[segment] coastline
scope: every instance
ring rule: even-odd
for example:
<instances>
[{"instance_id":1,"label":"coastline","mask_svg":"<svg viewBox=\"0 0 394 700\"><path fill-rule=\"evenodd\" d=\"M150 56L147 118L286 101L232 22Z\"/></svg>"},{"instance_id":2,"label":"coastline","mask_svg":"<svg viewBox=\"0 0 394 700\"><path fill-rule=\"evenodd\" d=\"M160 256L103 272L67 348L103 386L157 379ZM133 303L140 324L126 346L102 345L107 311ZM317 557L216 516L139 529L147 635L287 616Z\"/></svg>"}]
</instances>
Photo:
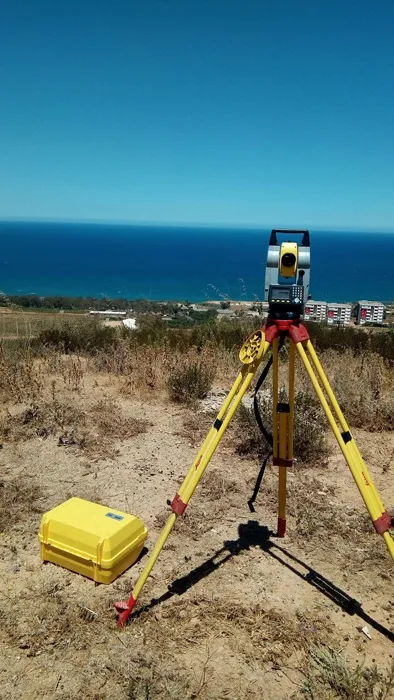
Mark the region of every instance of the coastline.
<instances>
[{"instance_id":1,"label":"coastline","mask_svg":"<svg viewBox=\"0 0 394 700\"><path fill-rule=\"evenodd\" d=\"M73 310L87 310L98 307L119 309L120 310L126 309L131 305L135 304L139 305L143 304L150 305L192 304L202 306L220 307L223 302L227 302L232 305L240 307L258 304L267 305L266 301L256 298L232 298L226 295L221 299L208 299L199 298L195 300L190 297L168 298L126 297L111 297L102 295L98 297L93 295L67 295L59 293L52 295L41 295L33 293L27 294L18 294L10 293L0 290L0 309L14 304L28 310L42 311L49 310L64 309L68 306ZM322 298L318 300L331 304L335 303L355 305L361 300L366 300L366 295L342 301L337 298L327 299ZM394 307L394 302L390 300L377 300L387 307ZM375 297L369 301L376 301ZM314 297L311 301L317 301Z\"/></svg>"}]
</instances>

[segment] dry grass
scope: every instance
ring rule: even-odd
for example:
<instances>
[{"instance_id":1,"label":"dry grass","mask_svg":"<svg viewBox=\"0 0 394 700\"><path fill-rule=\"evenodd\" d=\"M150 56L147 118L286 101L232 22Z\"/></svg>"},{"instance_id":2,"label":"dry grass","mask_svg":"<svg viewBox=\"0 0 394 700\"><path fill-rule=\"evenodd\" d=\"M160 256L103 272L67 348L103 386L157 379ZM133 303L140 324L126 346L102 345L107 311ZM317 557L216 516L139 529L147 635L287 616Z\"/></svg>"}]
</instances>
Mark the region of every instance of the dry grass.
<instances>
[{"instance_id":1,"label":"dry grass","mask_svg":"<svg viewBox=\"0 0 394 700\"><path fill-rule=\"evenodd\" d=\"M169 388L170 394L177 401L196 400L209 390L215 375L229 385L239 366L235 353L224 349L220 344L206 338L200 346L172 347L171 336L164 336L159 344L138 345L132 338L116 337L116 341L106 337L106 329L95 324L86 324L86 319L80 319L72 325L66 357L63 353L64 342L56 345L55 341L61 329L65 332L70 324L55 325L53 343L40 348L40 360L35 355L36 350L28 344L9 349L0 347L0 396L3 402L35 401L41 396L49 373L57 373L62 377L64 388L79 392L83 386L84 374L92 370L105 372L117 377L121 391L125 394L163 392ZM385 360L377 354L366 352L354 356L350 350L338 351L325 350L320 358L347 419L351 426L373 431L394 429L394 373ZM315 419L316 404L308 378L298 361L297 379L300 415L296 424ZM306 400L302 406L302 391ZM69 350L75 345L77 352ZM301 436L305 445L306 435Z\"/></svg>"},{"instance_id":2,"label":"dry grass","mask_svg":"<svg viewBox=\"0 0 394 700\"><path fill-rule=\"evenodd\" d=\"M120 340L110 353L103 351L99 352L90 362L90 369L94 371L103 372L116 376L120 381L121 392L126 395L137 390L143 393L164 390L170 369L176 361L176 357L172 354L166 345L158 347L139 347L125 341Z\"/></svg>"},{"instance_id":3,"label":"dry grass","mask_svg":"<svg viewBox=\"0 0 394 700\"><path fill-rule=\"evenodd\" d=\"M146 612L138 619L138 624L147 633L154 634L156 640L164 643L170 629L172 642L181 644L186 632L186 641L189 636L187 630L192 630L192 637L196 642L210 636L210 630L216 630L218 636L227 640L234 653L242 653L246 661L255 661L259 663L280 662L288 658L294 652L308 649L311 644L324 643L333 633L332 624L324 617L314 616L299 612L294 616L265 606L259 603L251 605L222 598L212 599L202 597L187 601L173 600L162 608L158 617ZM233 634L233 629L237 629L237 639Z\"/></svg>"},{"instance_id":4,"label":"dry grass","mask_svg":"<svg viewBox=\"0 0 394 700\"><path fill-rule=\"evenodd\" d=\"M193 359L188 358L176 365L169 374L167 384L170 398L175 402L180 403L186 403L190 404L194 403L199 399L205 398L212 386L215 377L216 369L205 355L202 353L200 357Z\"/></svg>"},{"instance_id":5,"label":"dry grass","mask_svg":"<svg viewBox=\"0 0 394 700\"><path fill-rule=\"evenodd\" d=\"M198 488L199 497L203 500L207 500L215 502L223 498L227 500L230 505L232 496L241 493L244 486L242 482L240 483L234 479L230 478L225 474L219 470L208 467Z\"/></svg>"},{"instance_id":6,"label":"dry grass","mask_svg":"<svg viewBox=\"0 0 394 700\"><path fill-rule=\"evenodd\" d=\"M294 455L298 462L304 464L324 464L327 460L329 451L326 439L326 426L323 413L319 403L314 395L299 388L295 394L294 445ZM252 456L260 458L267 454L270 448L258 427L253 410L241 405L235 418L233 433L237 454ZM259 406L263 424L268 432L272 434L272 396L265 394L259 400ZM280 400L286 400L285 394L281 393Z\"/></svg>"},{"instance_id":7,"label":"dry grass","mask_svg":"<svg viewBox=\"0 0 394 700\"><path fill-rule=\"evenodd\" d=\"M259 684L252 694L248 693L244 681L228 667L225 674L217 674L215 667L215 655L219 646L221 657L225 650L226 658L236 660L246 672L251 674L269 664L286 664L293 655L305 657L310 644L319 645L334 641L332 624L325 617L300 611L293 615L266 605L237 602L234 598L201 596L187 600L172 599L155 610L142 613L121 636L113 633L112 595L108 607L105 597L96 605L93 616L86 617L82 603L72 598L67 579L55 576L43 585L34 582L16 595L11 589L5 598L0 615L3 633L19 654L29 657L57 658L89 652L84 670L80 670L81 681L91 679L84 698L108 697L108 693L96 696L98 686L110 676L118 688L124 687L124 697L139 700L147 697L165 700L181 696L188 700L200 698L225 697L231 698L262 697ZM95 655L104 643L112 651L106 658L106 668L95 669Z\"/></svg>"},{"instance_id":8,"label":"dry grass","mask_svg":"<svg viewBox=\"0 0 394 700\"><path fill-rule=\"evenodd\" d=\"M18 311L11 309L6 310L2 307L0 315L0 338L14 337L31 339L43 330L51 326L58 324L64 319L64 315L60 315L59 312L55 313L41 313Z\"/></svg>"},{"instance_id":9,"label":"dry grass","mask_svg":"<svg viewBox=\"0 0 394 700\"><path fill-rule=\"evenodd\" d=\"M40 397L43 390L43 376L28 348L19 354L7 354L0 344L0 398L2 402L12 402L14 403L23 402Z\"/></svg>"},{"instance_id":10,"label":"dry grass","mask_svg":"<svg viewBox=\"0 0 394 700\"><path fill-rule=\"evenodd\" d=\"M300 601L282 611L269 595L258 605L253 596L260 588L250 568L252 560L241 550L230 560L230 576L243 580L243 589L227 579L225 567L194 587L139 615L121 635L116 632L112 603L120 586L130 592L130 577L122 577L109 593L84 586L62 570L36 571L32 577L22 570L2 592L1 626L6 649L21 656L38 657L27 661L46 669L48 659L63 668L75 668L76 690L57 690L62 698L84 697L93 700L116 697L134 700L184 698L188 700L219 698L261 700L267 671L301 665L306 675L302 691L292 684L290 691L310 700L389 700L392 678L372 668L347 665L329 649L339 649L332 620L327 617L327 608L319 603L322 615ZM169 376L179 364L193 364L201 358L201 348L172 348L165 342L158 346L139 346L121 338L115 346L88 355L50 350L34 359L28 349L20 354L3 352L0 356L0 396L5 405L2 423L4 443L16 443L32 439L50 440L79 457L86 454L91 461L115 456L122 440L133 439L147 429L148 423L132 416L115 399L106 397L106 392L157 397L165 392ZM288 502L289 523L287 545L291 552L317 552L336 573L345 564L351 570L370 572L386 582L392 576L392 564L360 504L359 509L345 508L334 488L328 485L322 471L301 468L289 479ZM184 557L205 556L222 544L216 524L245 511L256 466L244 459L240 474L233 471L234 447L255 429L255 418L249 414L241 432L235 425L221 445L220 459L229 466L226 471L209 466L184 519L180 519L171 572L164 564L165 575L175 578L191 565ZM393 375L381 361L373 366L374 358L327 352L322 359L350 422L373 430L387 428ZM32 533L39 519L30 517L41 510L40 490L34 482L18 478L6 479L0 485L0 526L11 548L21 548L17 529L29 527ZM297 456L318 467L326 460L326 451L315 451L315 438L311 441L311 422L320 430L320 410L309 394L301 394ZM214 413L195 412L186 407L180 434L194 445L201 444L214 418ZM235 371L234 355L217 345L205 345L202 354L208 367L216 366L227 387ZM262 520L277 516L277 473L267 470L257 506ZM162 568L156 578L150 578L143 595L146 601L163 589ZM22 567L31 565L32 549L26 548ZM253 456L261 453L261 433L256 434L256 452L248 452ZM297 376L300 391L311 388L300 379L301 371ZM155 525L162 525L169 512L159 515ZM264 572L272 583L273 575L264 563ZM91 617L84 615L83 607L94 610ZM5 570L15 562L5 557ZM227 542L224 555L234 553ZM92 377L92 369L107 373ZM104 496L102 486L94 500ZM368 411L361 404L365 395ZM272 410L267 399L267 414ZM265 556L258 550L259 561Z\"/></svg>"},{"instance_id":11,"label":"dry grass","mask_svg":"<svg viewBox=\"0 0 394 700\"><path fill-rule=\"evenodd\" d=\"M103 351L99 352L90 362L90 368L95 371L113 374L119 379L121 391L126 396L131 393L140 392L143 396L156 392L170 392L171 396L176 400L188 399L189 392L193 400L204 394L206 386L210 387L219 366L222 374L230 362L230 355L226 351L222 357L218 348L209 343L202 348L190 347L183 350L171 348L169 342L164 342L160 345L144 346L138 346L129 341L120 339L110 353ZM230 371L234 372L233 366Z\"/></svg>"},{"instance_id":12,"label":"dry grass","mask_svg":"<svg viewBox=\"0 0 394 700\"><path fill-rule=\"evenodd\" d=\"M349 351L340 352L328 350L324 352L320 358L339 403L351 427L364 429L372 432L394 429L394 372L378 354L366 353L356 357ZM303 382L309 383L304 374Z\"/></svg>"},{"instance_id":13,"label":"dry grass","mask_svg":"<svg viewBox=\"0 0 394 700\"><path fill-rule=\"evenodd\" d=\"M39 487L31 478L23 475L9 480L2 480L0 483L0 533L11 531L16 525L21 526L35 514L41 512L39 505L41 494Z\"/></svg>"},{"instance_id":14,"label":"dry grass","mask_svg":"<svg viewBox=\"0 0 394 700\"><path fill-rule=\"evenodd\" d=\"M24 441L37 437L44 439L52 437L57 438L59 447L76 447L89 457L95 459L113 458L117 455L116 442L132 438L142 433L146 432L148 425L147 421L124 415L117 403L109 399L103 399L94 404L90 411L85 411L74 402L61 401L54 398L52 401L32 404L26 409L13 415L9 411L3 416L2 425L2 432L3 442L15 442Z\"/></svg>"},{"instance_id":15,"label":"dry grass","mask_svg":"<svg viewBox=\"0 0 394 700\"><path fill-rule=\"evenodd\" d=\"M94 632L86 622L82 606L72 602L67 594L65 582L49 581L42 587L34 586L23 591L20 597L10 595L8 599L7 610L3 610L2 625L10 640L18 649L25 650L28 657L37 656L43 653L52 653L55 649L64 650L72 643L76 650L83 649ZM34 608L34 615L31 611L31 604ZM22 597L24 605L20 605Z\"/></svg>"},{"instance_id":16,"label":"dry grass","mask_svg":"<svg viewBox=\"0 0 394 700\"><path fill-rule=\"evenodd\" d=\"M309 658L302 690L302 695L309 700L387 700L394 697L394 662L392 662L391 667L385 671L379 670L376 664L369 666L359 663L352 665L347 658L337 651L329 648L316 648L309 651Z\"/></svg>"},{"instance_id":17,"label":"dry grass","mask_svg":"<svg viewBox=\"0 0 394 700\"><path fill-rule=\"evenodd\" d=\"M213 411L206 412L189 410L186 405L182 418L182 427L176 431L176 434L186 439L192 446L200 446L211 427L216 417L217 413Z\"/></svg>"},{"instance_id":18,"label":"dry grass","mask_svg":"<svg viewBox=\"0 0 394 700\"><path fill-rule=\"evenodd\" d=\"M337 538L351 547L359 540L363 525L364 529L363 535L364 539L372 535L376 545L376 534L371 523L367 524L367 519L361 511L363 504L360 499L360 510L345 506L338 502L335 486L324 484L318 478L304 475L297 479L297 483L292 483L289 489L288 510L289 515L295 518L295 529L294 536L305 545L312 546L318 540L324 548L324 542L328 535L331 540Z\"/></svg>"},{"instance_id":19,"label":"dry grass","mask_svg":"<svg viewBox=\"0 0 394 700\"><path fill-rule=\"evenodd\" d=\"M237 507L240 501L244 503L246 499L243 490L243 485L218 470L208 467L196 491L190 504L186 510L184 516L178 519L173 532L194 541L199 541L201 537L210 531L228 515L232 507ZM170 510L166 510L157 514L155 521L157 527L162 528L167 520Z\"/></svg>"},{"instance_id":20,"label":"dry grass","mask_svg":"<svg viewBox=\"0 0 394 700\"><path fill-rule=\"evenodd\" d=\"M104 437L114 440L118 439L123 440L132 438L139 434L146 432L149 423L145 420L123 415L119 406L113 399L103 398L93 405L90 411L90 417L95 427L97 438Z\"/></svg>"}]
</instances>

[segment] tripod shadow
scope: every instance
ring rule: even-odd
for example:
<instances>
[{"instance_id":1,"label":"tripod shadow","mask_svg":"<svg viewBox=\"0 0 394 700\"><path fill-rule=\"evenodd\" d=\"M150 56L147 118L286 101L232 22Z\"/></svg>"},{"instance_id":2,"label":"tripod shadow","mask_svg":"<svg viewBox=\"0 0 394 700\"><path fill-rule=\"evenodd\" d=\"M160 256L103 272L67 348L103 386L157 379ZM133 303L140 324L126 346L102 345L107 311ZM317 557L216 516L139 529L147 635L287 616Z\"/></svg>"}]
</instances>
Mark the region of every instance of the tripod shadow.
<instances>
[{"instance_id":1,"label":"tripod shadow","mask_svg":"<svg viewBox=\"0 0 394 700\"><path fill-rule=\"evenodd\" d=\"M354 615L394 643L394 633L377 621L364 611L360 602L350 596L328 579L272 540L275 535L266 527L255 521L249 521L239 525L238 532L239 536L237 540L225 542L223 547L202 564L191 571L185 576L177 579L171 583L166 593L142 607L133 614L134 618L172 598L176 595L182 595L189 589L242 552L248 550L252 547L258 547L305 582L312 586L352 617Z\"/></svg>"}]
</instances>

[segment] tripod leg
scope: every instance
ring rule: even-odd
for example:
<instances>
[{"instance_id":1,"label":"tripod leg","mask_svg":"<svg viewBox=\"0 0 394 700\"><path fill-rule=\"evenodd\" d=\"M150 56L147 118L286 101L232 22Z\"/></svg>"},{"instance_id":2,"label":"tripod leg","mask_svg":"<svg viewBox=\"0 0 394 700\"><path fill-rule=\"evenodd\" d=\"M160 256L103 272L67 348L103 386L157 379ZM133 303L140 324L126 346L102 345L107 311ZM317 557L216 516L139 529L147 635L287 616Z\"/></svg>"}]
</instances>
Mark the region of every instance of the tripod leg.
<instances>
[{"instance_id":1,"label":"tripod leg","mask_svg":"<svg viewBox=\"0 0 394 700\"><path fill-rule=\"evenodd\" d=\"M387 547L394 560L394 542L389 531L391 520L382 503L357 446L353 445L354 439L348 429L341 433L328 403L301 342L297 342L296 347L327 418L334 435L335 436L370 515L372 521L377 532L383 536ZM319 376L328 395L342 427L348 427L331 387L310 341L308 341L307 346Z\"/></svg>"},{"instance_id":2,"label":"tripod leg","mask_svg":"<svg viewBox=\"0 0 394 700\"><path fill-rule=\"evenodd\" d=\"M287 466L280 464L279 467L279 487L278 510L278 520L277 533L278 537L284 537L286 532L286 512L287 490ZM287 452L287 443L288 421L289 413L279 412L279 459L283 459Z\"/></svg>"},{"instance_id":3,"label":"tripod leg","mask_svg":"<svg viewBox=\"0 0 394 700\"><path fill-rule=\"evenodd\" d=\"M273 360L272 369L273 373L272 378L272 382L273 390L272 388L273 402L272 406L273 414L273 457L274 459L279 457L279 445L278 422L278 415L277 410L279 399L279 366L278 343L278 339L274 338L272 345L272 356Z\"/></svg>"},{"instance_id":4,"label":"tripod leg","mask_svg":"<svg viewBox=\"0 0 394 700\"><path fill-rule=\"evenodd\" d=\"M286 530L286 511L287 489L287 470L293 463L293 433L294 411L294 391L295 357L294 345L291 341L289 356L289 376L288 391L289 403L278 402L278 362L275 363L275 346L273 346L274 360L274 383L276 386L276 391L274 391L274 407L273 411L274 421L277 425L277 449L274 453L273 464L279 466L279 487L278 510L278 522L277 533L278 537L284 537Z\"/></svg>"},{"instance_id":5,"label":"tripod leg","mask_svg":"<svg viewBox=\"0 0 394 700\"><path fill-rule=\"evenodd\" d=\"M155 564L173 528L178 517L183 514L201 478L241 401L249 386L260 364L270 345L266 340L263 333L259 331L258 350L251 353L247 341L241 350L240 355L241 360L245 363L205 440L202 447L171 504L172 510L151 554L127 602L114 604L119 613L118 625L122 627L126 624L127 620L133 609L141 591Z\"/></svg>"},{"instance_id":6,"label":"tripod leg","mask_svg":"<svg viewBox=\"0 0 394 700\"><path fill-rule=\"evenodd\" d=\"M290 342L289 347L289 398L290 414L289 418L288 439L288 454L293 457L294 428L294 414L295 392L295 346L293 342Z\"/></svg>"},{"instance_id":7,"label":"tripod leg","mask_svg":"<svg viewBox=\"0 0 394 700\"><path fill-rule=\"evenodd\" d=\"M330 385L327 377L311 342L309 340L306 345L306 346L319 377L325 389L330 400L336 415L342 428L343 434L350 435L350 430L346 420ZM364 462L356 442L353 438L348 442L349 450L352 450L356 459L360 464L368 481L370 482L371 490L382 515L385 513L385 509L378 492L371 478L366 465Z\"/></svg>"}]
</instances>

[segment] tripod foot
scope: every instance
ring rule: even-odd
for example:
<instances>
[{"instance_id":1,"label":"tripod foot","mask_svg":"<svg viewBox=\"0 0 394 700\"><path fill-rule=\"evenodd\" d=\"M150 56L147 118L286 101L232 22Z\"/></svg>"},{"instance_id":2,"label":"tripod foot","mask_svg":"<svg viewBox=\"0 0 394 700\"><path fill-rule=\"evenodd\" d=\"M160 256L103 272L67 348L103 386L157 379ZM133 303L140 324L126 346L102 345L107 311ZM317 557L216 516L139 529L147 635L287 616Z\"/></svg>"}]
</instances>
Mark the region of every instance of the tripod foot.
<instances>
[{"instance_id":1,"label":"tripod foot","mask_svg":"<svg viewBox=\"0 0 394 700\"><path fill-rule=\"evenodd\" d=\"M123 628L127 622L128 619L136 603L136 599L131 595L128 601L116 602L114 604L115 609L119 615L117 623L118 627Z\"/></svg>"},{"instance_id":2,"label":"tripod foot","mask_svg":"<svg viewBox=\"0 0 394 700\"><path fill-rule=\"evenodd\" d=\"M286 519L284 518L278 518L277 536L280 537L284 537L286 532Z\"/></svg>"}]
</instances>

